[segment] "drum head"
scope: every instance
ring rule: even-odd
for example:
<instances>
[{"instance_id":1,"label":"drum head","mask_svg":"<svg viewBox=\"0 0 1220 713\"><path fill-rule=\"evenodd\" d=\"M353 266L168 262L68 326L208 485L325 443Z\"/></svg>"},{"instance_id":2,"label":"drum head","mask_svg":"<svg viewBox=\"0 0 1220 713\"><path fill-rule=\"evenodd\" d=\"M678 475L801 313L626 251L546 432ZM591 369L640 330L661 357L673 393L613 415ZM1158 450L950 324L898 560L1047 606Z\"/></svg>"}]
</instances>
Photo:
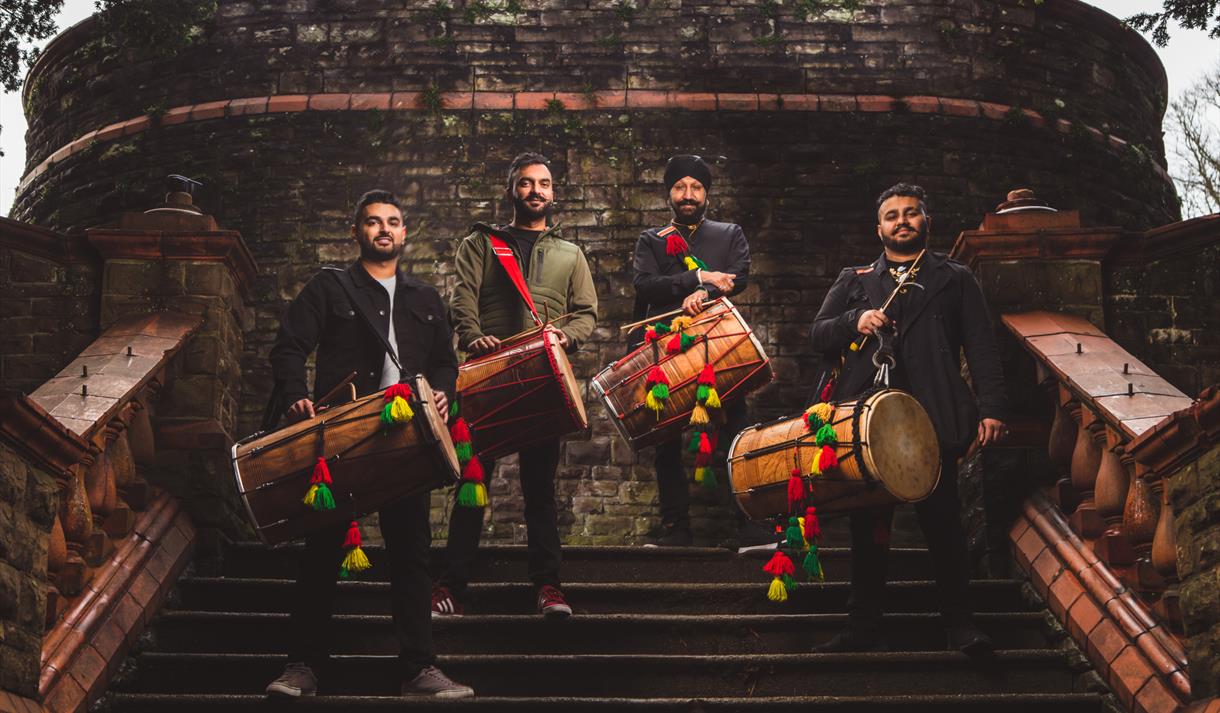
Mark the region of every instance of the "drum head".
<instances>
[{"instance_id":1,"label":"drum head","mask_svg":"<svg viewBox=\"0 0 1220 713\"><path fill-rule=\"evenodd\" d=\"M553 339L548 339L547 345L551 352L564 387L569 395L569 401L578 424L581 429L588 428L588 419L582 394L580 390L579 383L575 377L569 360L564 349Z\"/></svg>"},{"instance_id":2,"label":"drum head","mask_svg":"<svg viewBox=\"0 0 1220 713\"><path fill-rule=\"evenodd\" d=\"M430 430L437 441L440 460L447 465L451 479L455 481L459 479L460 467L448 428L440 411L436 408L431 387L424 377L419 376L413 381L416 395L420 402L420 409L426 419L426 428Z\"/></svg>"},{"instance_id":3,"label":"drum head","mask_svg":"<svg viewBox=\"0 0 1220 713\"><path fill-rule=\"evenodd\" d=\"M885 391L870 398L861 419L862 440L866 442L865 457L868 469L880 480L892 495L907 503L925 499L937 485L940 474L940 450L933 426L925 410L911 395L900 391Z\"/></svg>"}]
</instances>

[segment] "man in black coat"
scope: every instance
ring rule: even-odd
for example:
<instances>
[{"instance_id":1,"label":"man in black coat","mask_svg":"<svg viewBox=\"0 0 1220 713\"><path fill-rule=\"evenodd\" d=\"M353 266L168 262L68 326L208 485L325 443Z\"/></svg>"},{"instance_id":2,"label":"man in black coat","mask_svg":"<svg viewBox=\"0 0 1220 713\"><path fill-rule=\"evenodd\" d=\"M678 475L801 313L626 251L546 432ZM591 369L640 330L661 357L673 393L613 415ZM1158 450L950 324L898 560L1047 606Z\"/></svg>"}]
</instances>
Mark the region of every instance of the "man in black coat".
<instances>
[{"instance_id":1,"label":"man in black coat","mask_svg":"<svg viewBox=\"0 0 1220 713\"><path fill-rule=\"evenodd\" d=\"M702 311L704 302L715 297L736 295L746 288L750 263L749 247L741 226L706 219L712 178L709 166L698 156L680 155L669 159L664 178L673 218L669 225L644 231L638 239L634 253L635 321L681 308L692 317ZM664 532L657 542L662 545L681 546L692 544L689 513L689 484L683 465L681 439L656 446L654 458ZM725 405L726 426L721 430L720 443L726 448L734 435L744 427L747 416L744 401L737 400ZM632 348L642 343L642 329L632 334L629 343ZM707 268L697 267L695 261L687 262L687 256L701 261Z\"/></svg>"},{"instance_id":2,"label":"man in black coat","mask_svg":"<svg viewBox=\"0 0 1220 713\"><path fill-rule=\"evenodd\" d=\"M873 264L845 268L830 289L812 326L812 348L834 362L844 359L831 396L835 402L850 400L872 387L877 369L871 360L883 340L892 345L897 364L890 372L890 386L909 391L928 412L938 438L942 465L939 484L928 498L915 505L920 526L927 540L950 646L977 655L991 652L991 640L974 626L968 594L968 564L957 489L957 461L975 439L983 447L1004 436L1006 403L1003 376L988 310L978 283L968 268L944 255L927 251L917 266L913 263L926 245L931 221L922 187L900 183L883 192L877 201L878 221L877 232L885 251ZM885 647L880 628L892 507L853 512L850 517L852 542L852 588L848 628L814 651L824 652L878 650ZM896 298L887 313L879 309L905 273L919 286ZM959 357L963 350L974 387L974 394L961 376ZM848 347L867 334L869 344L856 352Z\"/></svg>"},{"instance_id":3,"label":"man in black coat","mask_svg":"<svg viewBox=\"0 0 1220 713\"><path fill-rule=\"evenodd\" d=\"M286 408L289 423L315 416L315 406L306 384L306 358L317 348L314 399L328 392L354 370L357 393L364 396L423 373L435 392L436 407L447 416L447 395L454 392L458 368L445 308L436 289L397 271L406 236L401 207L392 193L372 190L359 199L350 234L360 249L360 259L345 270L325 269L311 279L288 307L270 356L276 383L271 422ZM429 493L424 492L382 507L378 516L389 562L394 633L400 645L401 694L410 697L463 698L474 696L471 688L448 679L436 666L431 632L429 554L431 541ZM286 697L313 696L317 687L316 669L326 661L330 647L330 620L347 526L341 524L308 533L292 600L287 668L266 690L269 695Z\"/></svg>"}]
</instances>

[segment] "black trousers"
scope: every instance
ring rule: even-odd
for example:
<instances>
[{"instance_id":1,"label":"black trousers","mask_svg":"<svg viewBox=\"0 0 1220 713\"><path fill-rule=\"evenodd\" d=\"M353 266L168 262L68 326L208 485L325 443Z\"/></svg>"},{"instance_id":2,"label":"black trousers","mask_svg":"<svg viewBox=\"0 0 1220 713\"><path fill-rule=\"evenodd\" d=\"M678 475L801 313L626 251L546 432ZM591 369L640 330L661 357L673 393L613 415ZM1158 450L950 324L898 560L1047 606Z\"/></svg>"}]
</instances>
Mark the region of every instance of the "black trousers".
<instances>
[{"instance_id":1,"label":"black trousers","mask_svg":"<svg viewBox=\"0 0 1220 713\"><path fill-rule=\"evenodd\" d=\"M380 510L380 529L384 538L390 576L393 629L399 644L400 672L404 680L410 680L423 668L435 662L431 623L431 579L429 571L429 552L431 541L429 493L402 499ZM312 532L306 536L299 575L294 588L294 601L290 617L290 638L288 661L303 661L316 670L325 665L333 643L333 623L331 616L337 592L337 575L346 551L342 547L349 524L343 523L336 526Z\"/></svg>"},{"instance_id":2,"label":"black trousers","mask_svg":"<svg viewBox=\"0 0 1220 713\"><path fill-rule=\"evenodd\" d=\"M519 474L524 502L524 516L527 529L528 575L535 586L560 586L559 572L562 560L561 543L558 531L555 482L560 452L560 441L555 438L519 451ZM440 581L456 598L463 599L471 574L472 563L476 555L482 532L484 509L460 506L455 502L451 516L446 550L448 566ZM494 467L494 462L483 462L484 468L489 477Z\"/></svg>"},{"instance_id":3,"label":"black trousers","mask_svg":"<svg viewBox=\"0 0 1220 713\"><path fill-rule=\"evenodd\" d=\"M662 521L666 526L689 527L690 480L683 463L683 451L689 441L689 433L685 438L681 437L655 446L654 464L657 481ZM727 454L729 446L738 433L747 426L748 415L745 400L737 400L725 406L726 423L719 429L717 456L713 461L717 479L727 484Z\"/></svg>"},{"instance_id":4,"label":"black trousers","mask_svg":"<svg viewBox=\"0 0 1220 713\"><path fill-rule=\"evenodd\" d=\"M942 466L940 480L930 497L914 505L920 526L928 546L942 615L949 626L970 621L968 558L957 485L957 452L941 451ZM853 512L850 516L852 576L849 608L849 623L852 628L872 632L880 631L884 587L886 580L889 546L889 534L894 508L890 506Z\"/></svg>"}]
</instances>

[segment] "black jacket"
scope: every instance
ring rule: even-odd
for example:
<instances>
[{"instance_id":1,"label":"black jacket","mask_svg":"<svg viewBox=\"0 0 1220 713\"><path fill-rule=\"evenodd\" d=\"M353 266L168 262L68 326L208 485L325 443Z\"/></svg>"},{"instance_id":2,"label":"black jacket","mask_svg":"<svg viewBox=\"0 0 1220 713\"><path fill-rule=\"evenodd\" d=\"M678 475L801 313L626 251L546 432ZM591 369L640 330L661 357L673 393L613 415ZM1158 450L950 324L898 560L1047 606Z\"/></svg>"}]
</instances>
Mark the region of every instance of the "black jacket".
<instances>
[{"instance_id":1,"label":"black jacket","mask_svg":"<svg viewBox=\"0 0 1220 713\"><path fill-rule=\"evenodd\" d=\"M657 235L667 225L644 231L637 240L633 261L633 282L636 294L633 321L679 308L683 299L699 287L696 271L688 269L682 261L666 254L666 238ZM688 242L690 253L704 262L709 270L728 273L736 275L733 289L727 296L738 294L747 287L750 262L749 248L743 229L736 224L704 220ZM723 295L716 287L706 283L705 288L712 299Z\"/></svg>"},{"instance_id":2,"label":"black jacket","mask_svg":"<svg viewBox=\"0 0 1220 713\"><path fill-rule=\"evenodd\" d=\"M928 412L943 447L958 450L965 449L976 435L979 417L1005 419L1007 406L1002 370L989 313L978 282L967 267L938 253L927 252L916 279L925 289L914 289L897 298L888 313L897 321L899 333L895 343L895 354L907 376L911 393ZM874 337L862 350L852 352L847 348L859 335L855 327L862 312L880 307L894 287L887 277L884 255L871 265L845 268L831 287L814 322L811 332L813 349L836 362L842 353L845 360L832 394L835 401L849 400L871 387L875 372L871 359L879 343ZM963 348L975 391L973 395L961 375L960 358Z\"/></svg>"},{"instance_id":3,"label":"black jacket","mask_svg":"<svg viewBox=\"0 0 1220 713\"><path fill-rule=\"evenodd\" d=\"M300 399L309 398L305 367L307 356L317 348L316 371L313 399L325 394L353 371L357 372L354 382L359 396L378 391L386 351L383 344L389 332L389 293L357 262L343 271L324 269L312 278L286 310L270 358L280 403L272 406L278 414ZM434 389L453 397L457 373L457 362L444 304L435 288L399 272L395 293L393 315L402 380L423 374ZM350 299L337 278L346 279L354 301Z\"/></svg>"}]
</instances>

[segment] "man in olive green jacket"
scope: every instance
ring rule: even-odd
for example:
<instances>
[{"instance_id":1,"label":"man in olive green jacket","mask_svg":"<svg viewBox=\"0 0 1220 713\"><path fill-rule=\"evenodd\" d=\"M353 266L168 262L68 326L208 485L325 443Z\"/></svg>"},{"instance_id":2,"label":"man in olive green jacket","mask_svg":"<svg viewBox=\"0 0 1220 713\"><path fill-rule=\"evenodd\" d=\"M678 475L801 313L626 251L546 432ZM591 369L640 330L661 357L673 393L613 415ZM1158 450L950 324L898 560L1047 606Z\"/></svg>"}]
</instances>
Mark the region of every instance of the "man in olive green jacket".
<instances>
[{"instance_id":1,"label":"man in olive green jacket","mask_svg":"<svg viewBox=\"0 0 1220 713\"><path fill-rule=\"evenodd\" d=\"M546 224L554 196L551 172L546 158L529 152L515 158L510 168L506 193L513 204L513 222L501 228L480 224L459 244L455 258L457 282L450 303L451 319L461 349L477 356L498 350L502 340L534 324L530 310L492 248L489 234L504 241L511 249L538 314L554 318L571 312L571 318L555 331L560 344L571 352L590 336L596 323L597 297L586 258L578 246L559 237L557 228ZM561 442L556 438L519 451L519 466L528 542L529 575L537 589L538 612L550 617L566 617L572 613L560 588L561 547L557 524L555 480ZM433 592L433 617L461 615L472 561L477 550L483 523L483 508L454 505L447 544L448 568ZM488 472L494 464L483 463Z\"/></svg>"}]
</instances>

